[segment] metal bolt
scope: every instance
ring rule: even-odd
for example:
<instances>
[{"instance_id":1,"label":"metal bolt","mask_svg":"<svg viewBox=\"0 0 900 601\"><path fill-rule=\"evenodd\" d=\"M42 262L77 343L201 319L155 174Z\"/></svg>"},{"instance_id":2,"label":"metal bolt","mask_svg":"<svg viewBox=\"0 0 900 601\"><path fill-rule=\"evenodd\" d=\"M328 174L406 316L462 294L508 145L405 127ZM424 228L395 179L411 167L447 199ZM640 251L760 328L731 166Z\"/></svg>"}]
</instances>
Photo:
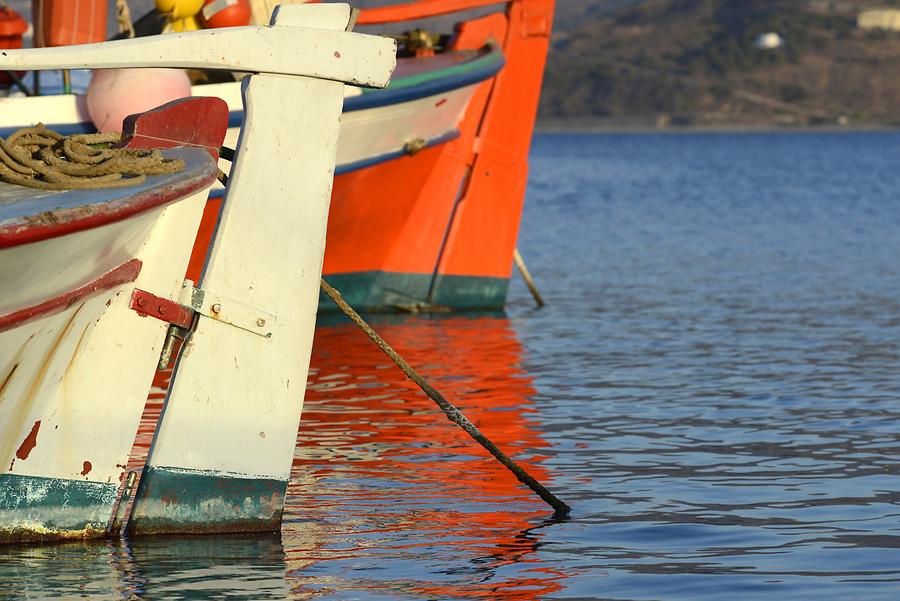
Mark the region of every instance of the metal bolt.
<instances>
[{"instance_id":1,"label":"metal bolt","mask_svg":"<svg viewBox=\"0 0 900 601\"><path fill-rule=\"evenodd\" d=\"M266 323L265 319L261 318L258 318L256 322L257 326L260 327L264 327Z\"/></svg>"},{"instance_id":2,"label":"metal bolt","mask_svg":"<svg viewBox=\"0 0 900 601\"><path fill-rule=\"evenodd\" d=\"M220 313L221 309L221 305L218 303L211 305L211 311L216 314Z\"/></svg>"},{"instance_id":3,"label":"metal bolt","mask_svg":"<svg viewBox=\"0 0 900 601\"><path fill-rule=\"evenodd\" d=\"M157 310L160 315L165 315L166 311L166 309L164 306L160 305L161 306L158 306Z\"/></svg>"},{"instance_id":4,"label":"metal bolt","mask_svg":"<svg viewBox=\"0 0 900 601\"><path fill-rule=\"evenodd\" d=\"M141 297L140 296L137 300L137 305L141 307L145 306L146 302L145 298Z\"/></svg>"}]
</instances>

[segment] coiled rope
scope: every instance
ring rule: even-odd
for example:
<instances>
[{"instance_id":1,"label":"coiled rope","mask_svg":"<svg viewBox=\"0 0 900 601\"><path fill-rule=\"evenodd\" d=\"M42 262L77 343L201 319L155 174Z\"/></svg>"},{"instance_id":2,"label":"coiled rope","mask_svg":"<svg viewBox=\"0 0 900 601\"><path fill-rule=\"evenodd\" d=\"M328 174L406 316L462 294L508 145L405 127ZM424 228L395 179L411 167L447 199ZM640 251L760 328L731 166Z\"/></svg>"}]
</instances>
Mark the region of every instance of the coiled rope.
<instances>
[{"instance_id":1,"label":"coiled rope","mask_svg":"<svg viewBox=\"0 0 900 601\"><path fill-rule=\"evenodd\" d=\"M164 158L159 150L116 148L111 146L121 140L121 133L83 134L64 136L39 124L34 127L20 129L4 140L0 137L0 181L45 190L117 188L142 183L148 175L171 174L184 169L184 160Z\"/></svg>"}]
</instances>

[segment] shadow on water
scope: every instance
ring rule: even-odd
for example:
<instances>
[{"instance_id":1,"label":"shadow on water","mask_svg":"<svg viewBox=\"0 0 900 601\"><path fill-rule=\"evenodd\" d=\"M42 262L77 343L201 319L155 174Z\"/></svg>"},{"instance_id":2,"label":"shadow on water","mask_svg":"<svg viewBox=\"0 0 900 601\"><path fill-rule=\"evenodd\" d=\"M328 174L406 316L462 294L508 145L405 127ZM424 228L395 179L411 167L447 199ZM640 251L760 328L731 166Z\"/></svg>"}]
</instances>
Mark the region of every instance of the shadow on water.
<instances>
[{"instance_id":1,"label":"shadow on water","mask_svg":"<svg viewBox=\"0 0 900 601\"><path fill-rule=\"evenodd\" d=\"M279 536L227 537L148 537L126 542L89 541L47 545L0 548L0 598L14 600L63 598L114 599L179 599L188 600L229 599L242 600L285 599L289 595L283 546Z\"/></svg>"}]
</instances>

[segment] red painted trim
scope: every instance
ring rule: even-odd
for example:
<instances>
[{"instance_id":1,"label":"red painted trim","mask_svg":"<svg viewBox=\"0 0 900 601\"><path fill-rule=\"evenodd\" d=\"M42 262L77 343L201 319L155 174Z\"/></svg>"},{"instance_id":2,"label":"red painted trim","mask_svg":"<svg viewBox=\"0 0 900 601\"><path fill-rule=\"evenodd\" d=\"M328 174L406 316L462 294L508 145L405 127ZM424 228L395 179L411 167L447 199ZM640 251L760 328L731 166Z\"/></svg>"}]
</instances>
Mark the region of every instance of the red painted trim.
<instances>
[{"instance_id":1,"label":"red painted trim","mask_svg":"<svg viewBox=\"0 0 900 601\"><path fill-rule=\"evenodd\" d=\"M171 176L172 180L167 184L147 189L134 195L76 207L53 210L13 220L5 225L0 225L0 249L19 246L94 228L120 221L181 199L210 186L216 178L216 164L208 156L202 168L197 169L188 177ZM121 189L112 189L109 194L121 193Z\"/></svg>"},{"instance_id":2,"label":"red painted trim","mask_svg":"<svg viewBox=\"0 0 900 601\"><path fill-rule=\"evenodd\" d=\"M509 4L509 0L419 0L415 2L379 7L363 10L358 20L358 25L369 25L418 20L492 5Z\"/></svg>"},{"instance_id":3,"label":"red painted trim","mask_svg":"<svg viewBox=\"0 0 900 601\"><path fill-rule=\"evenodd\" d=\"M190 146L202 148L211 154L214 160L218 160L218 152L223 143L228 128L229 112L228 107L224 100L216 97L189 97L173 101L146 112L130 116L125 119L123 127L123 146L129 148L171 148L179 146Z\"/></svg>"},{"instance_id":4,"label":"red painted trim","mask_svg":"<svg viewBox=\"0 0 900 601\"><path fill-rule=\"evenodd\" d=\"M181 305L173 301L152 294L146 291L136 288L133 293L130 304L130 308L142 316L155 318L188 330L192 326L195 313L193 309Z\"/></svg>"},{"instance_id":5,"label":"red painted trim","mask_svg":"<svg viewBox=\"0 0 900 601\"><path fill-rule=\"evenodd\" d=\"M135 280L141 271L142 263L137 259L132 259L84 286L57 296L37 305L0 316L0 332L16 327L36 319L57 313L90 296L99 291L111 289L115 287Z\"/></svg>"}]
</instances>

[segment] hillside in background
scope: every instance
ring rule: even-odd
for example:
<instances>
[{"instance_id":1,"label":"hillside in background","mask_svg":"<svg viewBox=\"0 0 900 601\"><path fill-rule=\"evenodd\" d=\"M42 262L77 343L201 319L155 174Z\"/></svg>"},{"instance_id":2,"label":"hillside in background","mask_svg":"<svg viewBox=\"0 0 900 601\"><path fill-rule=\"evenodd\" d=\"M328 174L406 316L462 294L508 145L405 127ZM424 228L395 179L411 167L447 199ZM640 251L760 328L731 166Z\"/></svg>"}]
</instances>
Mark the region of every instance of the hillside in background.
<instances>
[{"instance_id":1,"label":"hillside in background","mask_svg":"<svg viewBox=\"0 0 900 601\"><path fill-rule=\"evenodd\" d=\"M845 124L900 126L900 32L864 31L857 28L855 19L863 8L900 7L900 0L557 0L556 21L539 114L541 121L573 125L645 126L666 125L714 126ZM764 32L777 32L785 41L784 47L772 50L754 48L755 37ZM454 17L427 20L422 26L438 31L450 31ZM135 18L152 8L154 0L128 0ZM357 6L368 7L398 3L405 0L350 0ZM30 16L31 0L7 0L12 7ZM398 33L407 25L379 28ZM115 18L110 18L110 34L116 32Z\"/></svg>"},{"instance_id":2,"label":"hillside in background","mask_svg":"<svg viewBox=\"0 0 900 601\"><path fill-rule=\"evenodd\" d=\"M664 124L709 126L726 125L795 125L844 123L900 126L900 32L864 31L857 28L856 17L863 8L899 6L898 0L560 0L554 41L546 74L540 116L545 120L595 120L622 125ZM784 47L763 51L752 44L759 33L776 32L784 38Z\"/></svg>"}]
</instances>

